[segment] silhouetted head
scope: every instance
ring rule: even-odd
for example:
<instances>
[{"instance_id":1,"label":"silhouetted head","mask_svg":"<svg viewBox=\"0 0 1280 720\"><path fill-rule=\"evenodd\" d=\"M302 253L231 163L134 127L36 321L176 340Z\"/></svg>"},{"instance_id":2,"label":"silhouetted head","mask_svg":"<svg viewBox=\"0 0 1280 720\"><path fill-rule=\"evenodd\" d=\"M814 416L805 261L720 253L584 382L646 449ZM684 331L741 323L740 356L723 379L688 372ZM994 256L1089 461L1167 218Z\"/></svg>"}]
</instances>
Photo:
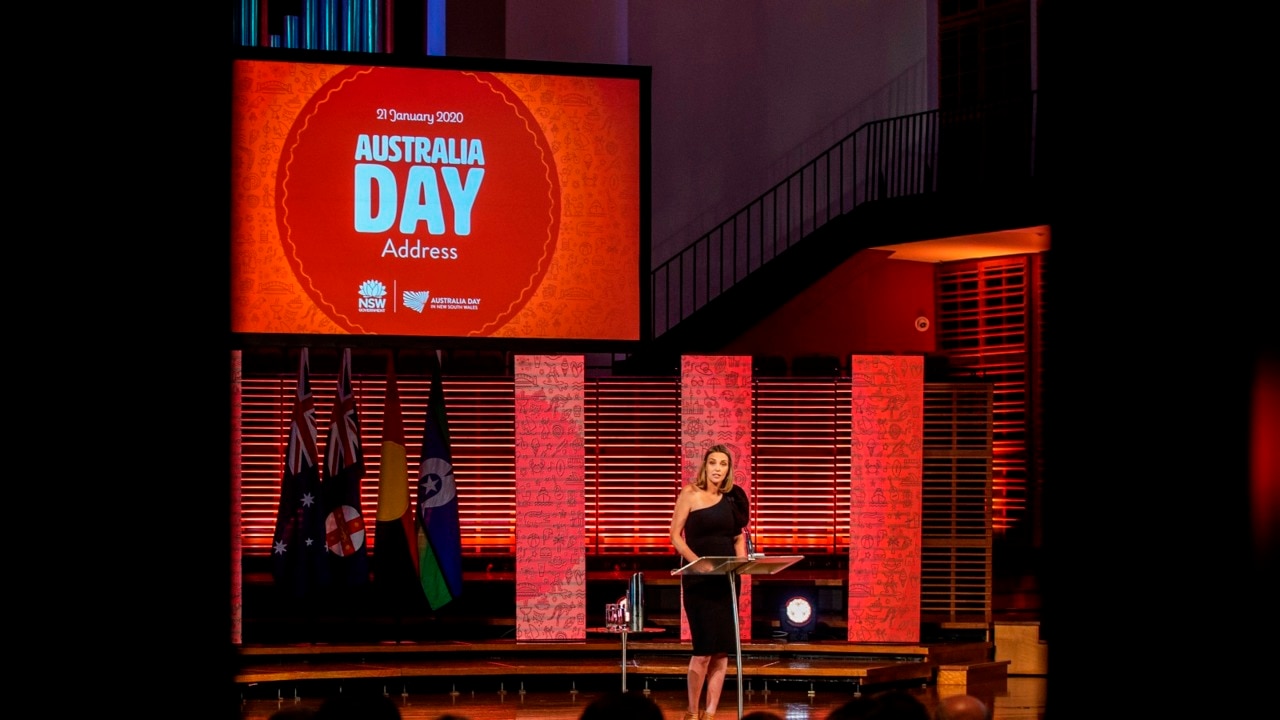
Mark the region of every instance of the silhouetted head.
<instances>
[{"instance_id":1,"label":"silhouetted head","mask_svg":"<svg viewBox=\"0 0 1280 720\"><path fill-rule=\"evenodd\" d=\"M855 697L834 709L827 716L827 720L932 720L928 709L921 700L903 690L887 690L868 696Z\"/></svg>"},{"instance_id":2,"label":"silhouetted head","mask_svg":"<svg viewBox=\"0 0 1280 720\"><path fill-rule=\"evenodd\" d=\"M973 696L965 694L949 695L940 699L935 711L935 720L988 720L988 709L985 703Z\"/></svg>"},{"instance_id":3,"label":"silhouetted head","mask_svg":"<svg viewBox=\"0 0 1280 720\"><path fill-rule=\"evenodd\" d=\"M391 699L380 694L340 694L326 699L314 715L312 720L400 720L402 716L399 709Z\"/></svg>"},{"instance_id":4,"label":"silhouetted head","mask_svg":"<svg viewBox=\"0 0 1280 720\"><path fill-rule=\"evenodd\" d=\"M595 699L584 708L580 716L580 720L664 720L663 712L656 702L641 693L631 692L612 691Z\"/></svg>"}]
</instances>

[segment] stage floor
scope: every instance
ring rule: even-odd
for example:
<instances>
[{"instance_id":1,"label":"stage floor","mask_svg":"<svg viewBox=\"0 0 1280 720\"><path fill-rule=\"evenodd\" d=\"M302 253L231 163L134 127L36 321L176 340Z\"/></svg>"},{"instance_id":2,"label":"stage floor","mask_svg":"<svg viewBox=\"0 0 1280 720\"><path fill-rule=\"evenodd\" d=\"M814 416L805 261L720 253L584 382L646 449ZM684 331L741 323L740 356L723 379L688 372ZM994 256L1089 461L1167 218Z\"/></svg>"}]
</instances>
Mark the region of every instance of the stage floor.
<instances>
[{"instance_id":1,"label":"stage floor","mask_svg":"<svg viewBox=\"0 0 1280 720\"><path fill-rule=\"evenodd\" d=\"M385 693L394 700L405 720L436 720L446 714L470 720L576 720L587 703L610 688L601 686L582 689L582 683L572 683L561 690L545 689L520 693L520 688L494 687L471 679L459 683L457 696L448 692L403 694L400 687L385 686ZM1045 717L1046 676L1011 676L997 682L959 686L929 684L900 686L919 698L932 710L940 697L964 691L985 700L993 710L992 720L1041 720ZM830 711L852 697L852 685L823 682L812 682L812 698L809 683L793 682L748 683L744 688L743 711L770 710L789 720L823 720ZM281 699L256 697L247 687L240 720L266 720L279 709L296 706L318 708L323 698L306 694L336 692L339 685L303 684L296 699L285 690ZM650 688L651 697L663 708L666 720L682 720L685 709L685 692L682 683L673 679L661 681L661 687ZM722 720L736 720L737 690L732 681L727 683L717 716ZM343 686L342 692L383 692L381 685ZM884 688L869 688L865 692L875 692Z\"/></svg>"}]
</instances>

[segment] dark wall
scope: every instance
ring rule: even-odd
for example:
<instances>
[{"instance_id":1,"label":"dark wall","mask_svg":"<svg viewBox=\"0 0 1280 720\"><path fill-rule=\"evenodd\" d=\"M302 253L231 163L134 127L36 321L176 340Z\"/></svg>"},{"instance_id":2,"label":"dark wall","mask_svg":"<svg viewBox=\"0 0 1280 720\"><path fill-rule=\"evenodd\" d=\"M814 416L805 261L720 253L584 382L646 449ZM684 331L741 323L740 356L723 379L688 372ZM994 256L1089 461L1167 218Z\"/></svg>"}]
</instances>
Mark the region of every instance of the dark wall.
<instances>
[{"instance_id":1,"label":"dark wall","mask_svg":"<svg viewBox=\"0 0 1280 720\"><path fill-rule=\"evenodd\" d=\"M450 2L447 6L447 16L445 45L447 54L452 56L501 58L506 56L506 13L505 0L467 0L463 2Z\"/></svg>"},{"instance_id":2,"label":"dark wall","mask_svg":"<svg viewBox=\"0 0 1280 720\"><path fill-rule=\"evenodd\" d=\"M833 355L845 366L852 354L931 354L936 348L934 313L934 264L886 259L873 252L860 254L845 262L751 328L722 350L726 354L783 356L792 364L795 358L810 355ZM916 319L926 317L930 324L924 332L917 329Z\"/></svg>"}]
</instances>

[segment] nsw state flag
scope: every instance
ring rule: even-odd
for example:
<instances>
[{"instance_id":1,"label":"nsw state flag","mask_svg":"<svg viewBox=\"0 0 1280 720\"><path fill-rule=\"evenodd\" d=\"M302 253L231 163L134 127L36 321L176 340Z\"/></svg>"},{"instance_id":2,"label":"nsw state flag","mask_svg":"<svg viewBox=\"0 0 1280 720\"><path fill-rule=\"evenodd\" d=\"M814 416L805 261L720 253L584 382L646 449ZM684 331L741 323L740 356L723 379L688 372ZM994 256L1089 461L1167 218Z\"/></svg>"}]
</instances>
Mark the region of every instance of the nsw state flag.
<instances>
[{"instance_id":1,"label":"nsw state flag","mask_svg":"<svg viewBox=\"0 0 1280 720\"><path fill-rule=\"evenodd\" d=\"M334 406L330 416L326 449L324 489L326 498L325 541L330 557L334 585L340 589L367 585L369 581L369 567L365 524L361 503L361 483L365 469L358 410L352 382L351 351L348 347L344 350Z\"/></svg>"},{"instance_id":2,"label":"nsw state flag","mask_svg":"<svg viewBox=\"0 0 1280 720\"><path fill-rule=\"evenodd\" d=\"M420 581L415 512L410 500L405 433L393 355L388 362L379 476L379 487L374 549L372 561L375 587L386 608L397 614L411 612L420 606L424 598L422 585Z\"/></svg>"},{"instance_id":3,"label":"nsw state flag","mask_svg":"<svg viewBox=\"0 0 1280 720\"><path fill-rule=\"evenodd\" d=\"M314 598L315 593L329 586L329 562L327 556L318 462L319 458L315 409L309 374L309 349L303 348L300 354L300 365L286 451L272 552L275 585L298 599Z\"/></svg>"},{"instance_id":4,"label":"nsw state flag","mask_svg":"<svg viewBox=\"0 0 1280 720\"><path fill-rule=\"evenodd\" d=\"M441 375L437 364L432 378L419 473L418 506L419 519L418 542L421 584L432 609L438 609L460 595L462 587L461 541L457 494L452 464L449 434Z\"/></svg>"}]
</instances>

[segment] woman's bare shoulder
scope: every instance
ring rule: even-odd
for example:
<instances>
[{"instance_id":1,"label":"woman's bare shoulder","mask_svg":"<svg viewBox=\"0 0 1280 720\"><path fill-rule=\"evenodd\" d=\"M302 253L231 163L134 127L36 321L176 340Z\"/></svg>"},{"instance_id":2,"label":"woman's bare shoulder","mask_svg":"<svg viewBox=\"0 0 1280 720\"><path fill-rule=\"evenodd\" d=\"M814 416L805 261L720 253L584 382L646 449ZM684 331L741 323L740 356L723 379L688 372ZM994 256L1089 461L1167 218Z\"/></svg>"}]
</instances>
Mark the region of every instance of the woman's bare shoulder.
<instances>
[{"instance_id":1,"label":"woman's bare shoulder","mask_svg":"<svg viewBox=\"0 0 1280 720\"><path fill-rule=\"evenodd\" d=\"M694 501L699 492L696 486L691 483L687 483L682 486L676 502L679 504L688 504Z\"/></svg>"}]
</instances>

